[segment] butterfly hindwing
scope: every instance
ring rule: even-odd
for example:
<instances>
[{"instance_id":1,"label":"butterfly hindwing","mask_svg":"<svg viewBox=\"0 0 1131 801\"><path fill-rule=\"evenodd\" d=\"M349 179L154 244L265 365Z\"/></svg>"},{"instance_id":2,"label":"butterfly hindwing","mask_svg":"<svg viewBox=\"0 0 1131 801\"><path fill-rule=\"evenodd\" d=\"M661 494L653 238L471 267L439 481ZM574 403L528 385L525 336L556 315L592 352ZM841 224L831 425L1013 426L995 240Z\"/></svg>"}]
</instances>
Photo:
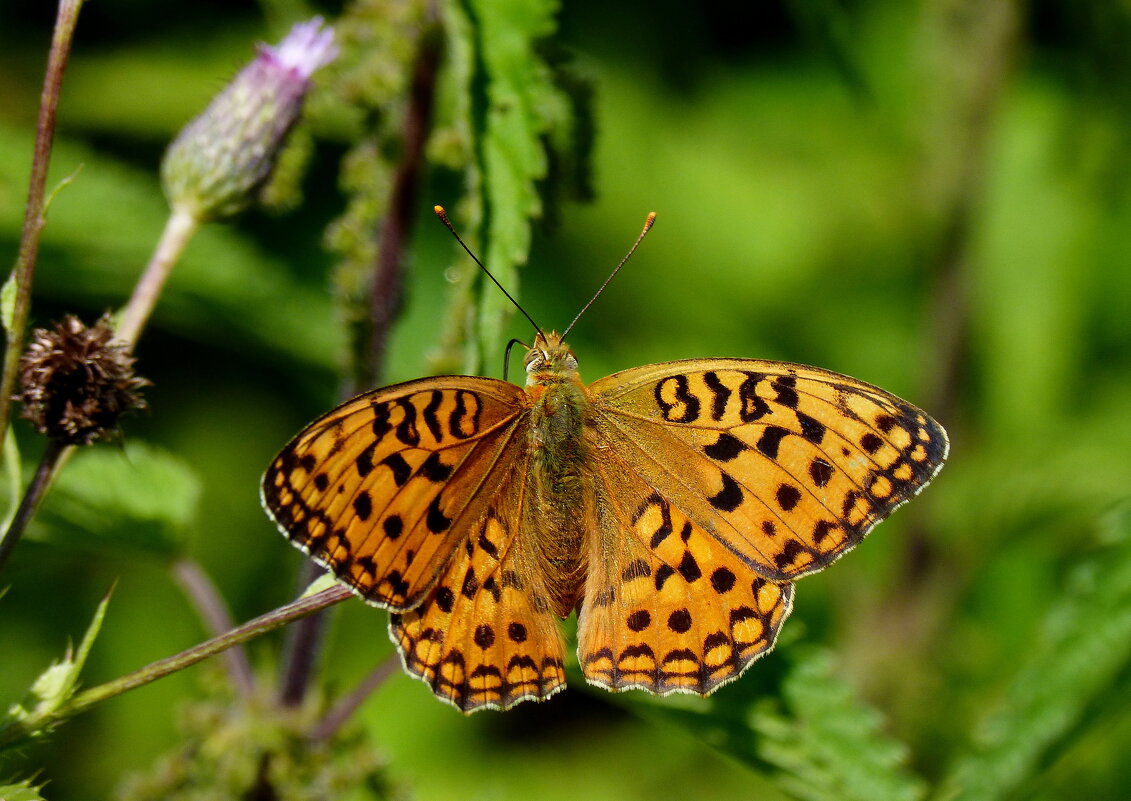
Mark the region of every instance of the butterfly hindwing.
<instances>
[{"instance_id":1,"label":"butterfly hindwing","mask_svg":"<svg viewBox=\"0 0 1131 801\"><path fill-rule=\"evenodd\" d=\"M261 486L264 505L286 536L371 603L397 611L412 608L432 589L456 549L482 517L487 503L521 452L512 441L528 402L523 389L502 381L470 377L447 377L409 382L356 397L316 421L287 445L269 466Z\"/></svg>"},{"instance_id":2,"label":"butterfly hindwing","mask_svg":"<svg viewBox=\"0 0 1131 801\"><path fill-rule=\"evenodd\" d=\"M752 662L772 649L779 629L791 609L793 585L772 582L755 572L634 473L633 469L610 452L598 469L598 530L591 545L588 578L578 626L579 662L588 681L614 691L638 687L663 696L677 691L704 695L739 676Z\"/></svg>"},{"instance_id":3,"label":"butterfly hindwing","mask_svg":"<svg viewBox=\"0 0 1131 801\"><path fill-rule=\"evenodd\" d=\"M784 581L817 571L857 544L875 524L924 487L940 468L949 447L944 430L924 412L877 387L832 372L786 363L736 359L702 359L653 365L624 371L591 384L597 431L610 450L622 455L639 475L704 530L767 579Z\"/></svg>"},{"instance_id":4,"label":"butterfly hindwing","mask_svg":"<svg viewBox=\"0 0 1131 801\"><path fill-rule=\"evenodd\" d=\"M525 469L513 473L514 482L507 482L467 541L461 545L435 588L417 609L391 615L389 632L401 655L406 670L429 684L436 695L467 713L485 708L505 709L524 700L543 699L563 688L565 681L562 637L538 572L533 569L528 541L519 536L514 521L521 519L521 498Z\"/></svg>"}]
</instances>

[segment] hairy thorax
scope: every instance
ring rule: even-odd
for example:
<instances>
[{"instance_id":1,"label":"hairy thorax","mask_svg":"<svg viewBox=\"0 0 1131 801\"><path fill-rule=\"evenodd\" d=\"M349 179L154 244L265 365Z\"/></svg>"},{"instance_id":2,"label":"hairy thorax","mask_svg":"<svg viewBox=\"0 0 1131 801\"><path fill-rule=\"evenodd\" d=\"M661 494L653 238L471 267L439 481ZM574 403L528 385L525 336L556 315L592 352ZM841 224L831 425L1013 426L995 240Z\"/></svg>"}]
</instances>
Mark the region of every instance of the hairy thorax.
<instances>
[{"instance_id":1,"label":"hairy thorax","mask_svg":"<svg viewBox=\"0 0 1131 801\"><path fill-rule=\"evenodd\" d=\"M578 375L572 355L551 333L551 342L538 350L545 341L540 338L528 359L528 389L532 398L530 435L531 467L527 480L530 516L526 518L555 612L565 618L578 602L585 579L584 555L586 534L593 529L594 520L592 476L585 470L589 458L585 433L590 407L587 393Z\"/></svg>"}]
</instances>

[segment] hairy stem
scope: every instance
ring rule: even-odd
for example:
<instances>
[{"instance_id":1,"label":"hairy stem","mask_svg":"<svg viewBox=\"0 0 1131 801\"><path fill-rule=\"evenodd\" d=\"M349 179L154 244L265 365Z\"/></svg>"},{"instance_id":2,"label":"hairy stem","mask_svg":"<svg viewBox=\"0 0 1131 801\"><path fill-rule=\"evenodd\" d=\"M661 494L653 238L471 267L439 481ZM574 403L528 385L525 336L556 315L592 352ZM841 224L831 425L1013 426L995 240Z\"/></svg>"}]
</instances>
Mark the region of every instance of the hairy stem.
<instances>
[{"instance_id":1,"label":"hairy stem","mask_svg":"<svg viewBox=\"0 0 1131 801\"><path fill-rule=\"evenodd\" d=\"M219 636L233 628L233 621L223 600L214 584L196 561L182 556L173 562L171 570L175 579L195 606L209 633ZM224 654L227 671L238 695L247 700L255 694L254 675L245 651L240 647L234 647Z\"/></svg>"},{"instance_id":2,"label":"hairy stem","mask_svg":"<svg viewBox=\"0 0 1131 801\"><path fill-rule=\"evenodd\" d=\"M291 621L325 608L351 597L350 591L342 586L334 586L317 594L295 601L176 655L154 662L132 673L80 693L57 708L26 719L0 730L0 749L25 741L47 728L82 712L98 703L179 671L214 655L280 627Z\"/></svg>"},{"instance_id":3,"label":"hairy stem","mask_svg":"<svg viewBox=\"0 0 1131 801\"><path fill-rule=\"evenodd\" d=\"M117 337L133 348L154 307L168 277L192 236L199 226L199 221L183 210L174 209L167 222L157 246L144 272L138 282L123 312L116 331Z\"/></svg>"},{"instance_id":4,"label":"hairy stem","mask_svg":"<svg viewBox=\"0 0 1131 801\"><path fill-rule=\"evenodd\" d=\"M16 295L11 320L8 326L3 371L0 381L0 443L5 439L30 310L31 290L42 231L46 221L44 200L46 183L53 143L58 101L75 28L83 0L60 0L41 97L25 215L16 263L10 280L15 280Z\"/></svg>"}]
</instances>

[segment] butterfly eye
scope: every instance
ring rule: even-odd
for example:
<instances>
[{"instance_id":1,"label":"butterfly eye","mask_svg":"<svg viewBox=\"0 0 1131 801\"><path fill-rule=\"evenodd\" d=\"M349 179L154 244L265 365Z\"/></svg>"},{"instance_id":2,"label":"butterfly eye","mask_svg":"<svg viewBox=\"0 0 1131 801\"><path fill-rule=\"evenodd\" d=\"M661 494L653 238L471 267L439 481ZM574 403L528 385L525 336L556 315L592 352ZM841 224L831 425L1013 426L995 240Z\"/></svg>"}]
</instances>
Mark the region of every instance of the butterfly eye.
<instances>
[{"instance_id":1,"label":"butterfly eye","mask_svg":"<svg viewBox=\"0 0 1131 801\"><path fill-rule=\"evenodd\" d=\"M565 362L567 368L574 370L576 370L578 366L577 358L571 353L567 355Z\"/></svg>"},{"instance_id":2,"label":"butterfly eye","mask_svg":"<svg viewBox=\"0 0 1131 801\"><path fill-rule=\"evenodd\" d=\"M547 358L545 352L540 350L532 349L527 354L525 360L525 368L528 373L532 373L538 370L545 368L547 364Z\"/></svg>"}]
</instances>

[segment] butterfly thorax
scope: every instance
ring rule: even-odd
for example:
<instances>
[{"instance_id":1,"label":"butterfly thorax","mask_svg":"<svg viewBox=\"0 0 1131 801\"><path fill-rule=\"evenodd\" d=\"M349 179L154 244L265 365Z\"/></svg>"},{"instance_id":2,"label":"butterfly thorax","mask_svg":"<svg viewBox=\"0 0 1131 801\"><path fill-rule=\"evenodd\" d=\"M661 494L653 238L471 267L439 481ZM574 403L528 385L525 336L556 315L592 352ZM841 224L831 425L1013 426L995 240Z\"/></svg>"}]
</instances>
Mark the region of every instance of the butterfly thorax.
<instances>
[{"instance_id":1,"label":"butterfly thorax","mask_svg":"<svg viewBox=\"0 0 1131 801\"><path fill-rule=\"evenodd\" d=\"M526 357L527 391L532 399L530 432L531 468L527 478L531 515L527 518L556 613L565 618L575 606L585 579L583 556L586 532L592 529L594 519L592 479L586 468L588 458L585 431L590 409L588 394L578 375L576 358L555 332L545 336L539 335Z\"/></svg>"}]
</instances>

